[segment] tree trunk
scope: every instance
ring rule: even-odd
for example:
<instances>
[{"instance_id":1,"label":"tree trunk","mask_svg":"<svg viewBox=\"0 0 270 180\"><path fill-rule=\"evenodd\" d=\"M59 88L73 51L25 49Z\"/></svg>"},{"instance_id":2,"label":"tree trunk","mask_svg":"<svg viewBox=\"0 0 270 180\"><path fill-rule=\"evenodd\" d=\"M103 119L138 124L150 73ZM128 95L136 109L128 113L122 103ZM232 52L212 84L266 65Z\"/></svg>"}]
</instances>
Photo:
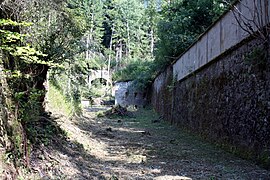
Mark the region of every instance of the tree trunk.
<instances>
[{"instance_id":1,"label":"tree trunk","mask_svg":"<svg viewBox=\"0 0 270 180\"><path fill-rule=\"evenodd\" d=\"M130 38L129 25L127 21L126 25L127 31L127 37L128 35L127 42L126 55L127 56L129 56L130 48Z\"/></svg>"},{"instance_id":2,"label":"tree trunk","mask_svg":"<svg viewBox=\"0 0 270 180\"><path fill-rule=\"evenodd\" d=\"M86 47L86 59L91 59L89 58L89 54L90 40L90 36L91 35L87 34Z\"/></svg>"},{"instance_id":3,"label":"tree trunk","mask_svg":"<svg viewBox=\"0 0 270 180\"><path fill-rule=\"evenodd\" d=\"M110 75L110 69L111 59L112 45L112 39L114 31L114 26L112 26L112 33L110 39L109 52L108 68L107 70Z\"/></svg>"},{"instance_id":4,"label":"tree trunk","mask_svg":"<svg viewBox=\"0 0 270 180\"><path fill-rule=\"evenodd\" d=\"M117 71L118 70L119 62L119 48L116 48L115 61L116 59L116 66L115 70Z\"/></svg>"},{"instance_id":5,"label":"tree trunk","mask_svg":"<svg viewBox=\"0 0 270 180\"><path fill-rule=\"evenodd\" d=\"M87 47L86 54L86 59L90 59L91 57L91 53L90 49L91 43L93 36L94 19L94 15L92 12L91 17L91 27L88 34L87 35L86 49Z\"/></svg>"},{"instance_id":6,"label":"tree trunk","mask_svg":"<svg viewBox=\"0 0 270 180\"><path fill-rule=\"evenodd\" d=\"M120 41L119 54L119 66L121 66L122 55L123 47L122 41Z\"/></svg>"},{"instance_id":7,"label":"tree trunk","mask_svg":"<svg viewBox=\"0 0 270 180\"><path fill-rule=\"evenodd\" d=\"M150 34L151 38L150 36L151 40L150 51L153 56L154 46L154 31L152 27L151 28Z\"/></svg>"}]
</instances>

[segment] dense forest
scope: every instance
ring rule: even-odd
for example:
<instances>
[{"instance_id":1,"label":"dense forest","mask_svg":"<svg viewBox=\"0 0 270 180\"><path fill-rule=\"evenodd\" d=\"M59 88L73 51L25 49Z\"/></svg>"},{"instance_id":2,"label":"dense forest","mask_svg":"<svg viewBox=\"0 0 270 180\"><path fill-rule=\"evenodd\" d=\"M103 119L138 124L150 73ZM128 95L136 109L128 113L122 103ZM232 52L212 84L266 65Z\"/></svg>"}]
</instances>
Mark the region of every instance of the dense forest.
<instances>
[{"instance_id":1,"label":"dense forest","mask_svg":"<svg viewBox=\"0 0 270 180\"><path fill-rule=\"evenodd\" d=\"M113 81L121 81L134 80L138 88L146 88L157 74L186 50L196 39L202 33L228 8L228 2L218 0L93 0L0 0L0 43L1 98L2 114L7 106L5 117L12 123L2 122L6 128L1 128L1 133L7 132L7 140L1 140L3 147L12 154L13 159L18 166L27 164L27 156L29 144L37 143L38 130L34 128L40 118L48 116L44 110L45 95L48 86L63 96L65 100L71 104L69 113L73 115L80 115L80 98L97 95L96 90L88 89L86 78L90 70L106 69L113 77ZM13 146L7 147L7 141L11 142Z\"/></svg>"}]
</instances>

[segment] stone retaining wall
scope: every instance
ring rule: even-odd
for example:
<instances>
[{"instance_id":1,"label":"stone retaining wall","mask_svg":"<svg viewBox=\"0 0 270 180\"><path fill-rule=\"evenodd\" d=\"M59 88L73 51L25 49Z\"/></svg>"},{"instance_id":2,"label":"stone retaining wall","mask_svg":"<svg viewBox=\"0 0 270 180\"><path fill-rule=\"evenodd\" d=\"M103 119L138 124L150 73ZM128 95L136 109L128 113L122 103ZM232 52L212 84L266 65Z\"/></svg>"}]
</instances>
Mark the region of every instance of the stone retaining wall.
<instances>
[{"instance_id":1,"label":"stone retaining wall","mask_svg":"<svg viewBox=\"0 0 270 180\"><path fill-rule=\"evenodd\" d=\"M266 166L270 169L270 59L269 38L267 42L259 36L249 36L243 33L240 27L230 25L235 21L232 12L228 12L217 22L173 64L157 76L152 86L151 103L159 114L163 116L168 121L182 128L197 134L234 152L238 152L244 157L254 159ZM243 0L242 2L252 6L252 1ZM256 0L256 2L268 2L265 0ZM241 4L235 4L240 8L244 9ZM248 14L247 10L243 12Z\"/></svg>"}]
</instances>

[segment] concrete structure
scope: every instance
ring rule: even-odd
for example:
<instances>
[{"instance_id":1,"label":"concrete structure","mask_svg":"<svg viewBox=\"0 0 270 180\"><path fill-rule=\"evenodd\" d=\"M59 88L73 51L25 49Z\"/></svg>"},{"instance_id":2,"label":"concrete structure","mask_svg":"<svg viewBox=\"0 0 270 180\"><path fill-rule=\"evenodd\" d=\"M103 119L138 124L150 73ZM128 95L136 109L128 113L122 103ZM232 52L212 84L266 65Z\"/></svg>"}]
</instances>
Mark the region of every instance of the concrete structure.
<instances>
[{"instance_id":1,"label":"concrete structure","mask_svg":"<svg viewBox=\"0 0 270 180\"><path fill-rule=\"evenodd\" d=\"M110 74L109 71L105 70L90 70L90 74L89 72L87 83L88 81L88 86L90 87L93 80L98 79L105 79L108 84L112 84L112 79Z\"/></svg>"},{"instance_id":2,"label":"concrete structure","mask_svg":"<svg viewBox=\"0 0 270 180\"><path fill-rule=\"evenodd\" d=\"M133 106L138 107L143 107L146 105L147 101L147 97L146 92L139 91L134 88L133 83L132 81L127 81L125 82L116 82L113 89L114 89L115 99L115 105L119 105L123 107Z\"/></svg>"}]
</instances>

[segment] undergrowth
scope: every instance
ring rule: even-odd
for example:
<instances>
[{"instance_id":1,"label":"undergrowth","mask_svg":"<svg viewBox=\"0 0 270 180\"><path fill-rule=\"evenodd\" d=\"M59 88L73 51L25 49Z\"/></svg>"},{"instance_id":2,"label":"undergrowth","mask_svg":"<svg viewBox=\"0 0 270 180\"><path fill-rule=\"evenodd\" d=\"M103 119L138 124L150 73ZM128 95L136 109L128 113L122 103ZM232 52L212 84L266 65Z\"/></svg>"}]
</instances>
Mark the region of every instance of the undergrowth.
<instances>
[{"instance_id":1,"label":"undergrowth","mask_svg":"<svg viewBox=\"0 0 270 180\"><path fill-rule=\"evenodd\" d=\"M73 107L71 103L67 101L65 95L63 95L57 87L50 83L49 88L48 94L47 95L49 103L49 104L54 110L62 113L67 116L71 116L73 112Z\"/></svg>"}]
</instances>

